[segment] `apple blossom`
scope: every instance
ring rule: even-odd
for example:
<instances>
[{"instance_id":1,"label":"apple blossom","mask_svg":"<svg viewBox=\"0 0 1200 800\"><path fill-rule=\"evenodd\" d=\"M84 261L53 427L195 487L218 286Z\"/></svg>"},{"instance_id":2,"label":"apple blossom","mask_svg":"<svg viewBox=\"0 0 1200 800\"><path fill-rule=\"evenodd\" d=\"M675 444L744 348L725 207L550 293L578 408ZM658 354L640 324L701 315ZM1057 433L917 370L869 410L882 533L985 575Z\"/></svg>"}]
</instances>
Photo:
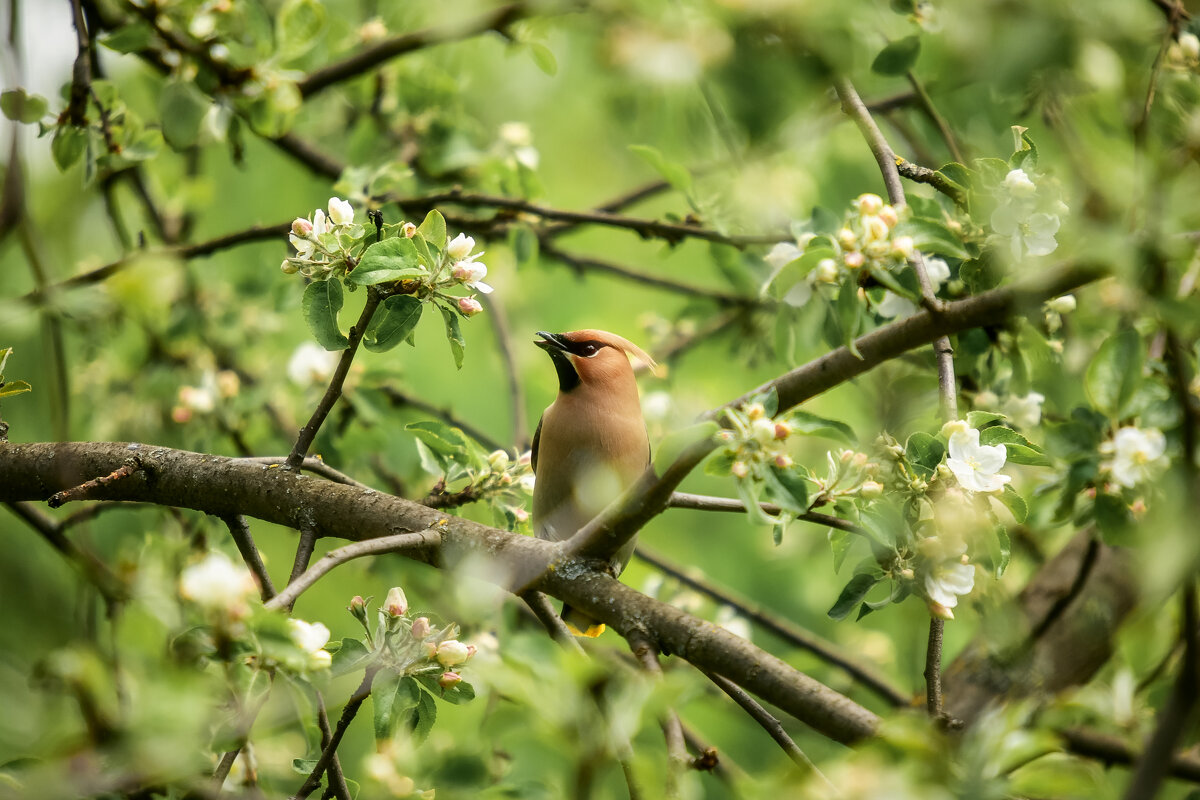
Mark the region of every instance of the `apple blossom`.
<instances>
[{"instance_id":1,"label":"apple blossom","mask_svg":"<svg viewBox=\"0 0 1200 800\"><path fill-rule=\"evenodd\" d=\"M483 310L482 306L476 299L469 297L465 297L458 300L457 305L461 313L465 316L469 317L479 313Z\"/></svg>"},{"instance_id":2,"label":"apple blossom","mask_svg":"<svg viewBox=\"0 0 1200 800\"><path fill-rule=\"evenodd\" d=\"M469 256L475 245L474 239L460 232L455 238L447 244L446 251L449 256L457 261L467 258Z\"/></svg>"},{"instance_id":3,"label":"apple blossom","mask_svg":"<svg viewBox=\"0 0 1200 800\"><path fill-rule=\"evenodd\" d=\"M1076 298L1071 294L1067 294L1050 300L1046 302L1046 306L1049 310L1062 314L1066 314L1074 311L1077 306Z\"/></svg>"},{"instance_id":4,"label":"apple blossom","mask_svg":"<svg viewBox=\"0 0 1200 800\"><path fill-rule=\"evenodd\" d=\"M962 488L969 491L990 493L1000 491L1012 478L999 473L1006 461L1007 451L1003 445L979 445L979 430L970 428L963 420L948 422L943 428L949 439L949 456L946 463Z\"/></svg>"},{"instance_id":5,"label":"apple blossom","mask_svg":"<svg viewBox=\"0 0 1200 800\"><path fill-rule=\"evenodd\" d=\"M436 658L439 663L446 667L456 666L466 662L473 654L473 648L457 640L447 640L438 645L436 651Z\"/></svg>"},{"instance_id":6,"label":"apple blossom","mask_svg":"<svg viewBox=\"0 0 1200 800\"><path fill-rule=\"evenodd\" d=\"M790 263L803 255L803 250L799 248L796 244L789 242L780 242L773 246L764 259L773 269L777 273Z\"/></svg>"},{"instance_id":7,"label":"apple blossom","mask_svg":"<svg viewBox=\"0 0 1200 800\"><path fill-rule=\"evenodd\" d=\"M462 677L457 672L451 671L445 671L438 679L439 686L444 690L450 689L462 682Z\"/></svg>"},{"instance_id":8,"label":"apple blossom","mask_svg":"<svg viewBox=\"0 0 1200 800\"><path fill-rule=\"evenodd\" d=\"M458 261L454 266L451 274L455 279L469 288L477 290L484 294L489 294L493 291L492 287L481 280L487 275L487 267L481 262L468 261Z\"/></svg>"},{"instance_id":9,"label":"apple blossom","mask_svg":"<svg viewBox=\"0 0 1200 800\"><path fill-rule=\"evenodd\" d=\"M1110 472L1114 480L1123 487L1130 488L1150 481L1167 468L1169 462L1165 455L1166 440L1161 431L1151 428L1143 429L1127 426L1118 430L1111 441L1103 443L1100 448L1101 453L1114 456L1111 461L1106 461L1102 466Z\"/></svg>"},{"instance_id":10,"label":"apple blossom","mask_svg":"<svg viewBox=\"0 0 1200 800\"><path fill-rule=\"evenodd\" d=\"M1037 392L1030 392L1021 397L1011 396L1007 397L1001 406L1001 410L1017 428L1030 428L1035 427L1040 423L1042 414L1042 405L1045 397Z\"/></svg>"},{"instance_id":11,"label":"apple blossom","mask_svg":"<svg viewBox=\"0 0 1200 800\"><path fill-rule=\"evenodd\" d=\"M959 596L968 594L974 587L975 570L972 565L959 562L944 562L931 568L925 576L924 587L928 599L939 608L930 610L945 619L953 619L952 609L957 605Z\"/></svg>"},{"instance_id":12,"label":"apple blossom","mask_svg":"<svg viewBox=\"0 0 1200 800\"><path fill-rule=\"evenodd\" d=\"M354 210L349 202L336 197L331 197L328 202L329 221L338 226L347 226L353 224Z\"/></svg>"},{"instance_id":13,"label":"apple blossom","mask_svg":"<svg viewBox=\"0 0 1200 800\"><path fill-rule=\"evenodd\" d=\"M391 616L403 616L407 611L409 606L404 592L402 588L397 586L390 589L385 599L383 608L386 613Z\"/></svg>"},{"instance_id":14,"label":"apple blossom","mask_svg":"<svg viewBox=\"0 0 1200 800\"><path fill-rule=\"evenodd\" d=\"M422 616L414 619L411 628L411 632L414 637L418 639L423 639L428 636L432 629L430 621L427 617Z\"/></svg>"},{"instance_id":15,"label":"apple blossom","mask_svg":"<svg viewBox=\"0 0 1200 800\"><path fill-rule=\"evenodd\" d=\"M235 564L222 552L212 551L202 560L187 567L182 571L179 582L180 595L206 609L221 611L235 617L243 616L248 609L246 598L257 591L257 586L251 574L243 567Z\"/></svg>"},{"instance_id":16,"label":"apple blossom","mask_svg":"<svg viewBox=\"0 0 1200 800\"><path fill-rule=\"evenodd\" d=\"M855 203L860 213L864 215L878 215L884 206L882 199L878 195L871 193L864 193L857 198Z\"/></svg>"},{"instance_id":17,"label":"apple blossom","mask_svg":"<svg viewBox=\"0 0 1200 800\"><path fill-rule=\"evenodd\" d=\"M289 378L293 383L303 386L327 381L332 375L340 359L340 353L336 351L328 351L313 342L304 342L296 348L288 362L286 370Z\"/></svg>"},{"instance_id":18,"label":"apple blossom","mask_svg":"<svg viewBox=\"0 0 1200 800\"><path fill-rule=\"evenodd\" d=\"M309 655L310 665L315 668L324 668L331 666L332 654L323 649L330 639L330 631L323 623L308 623L298 619L292 618L287 620L289 635L295 645Z\"/></svg>"}]
</instances>

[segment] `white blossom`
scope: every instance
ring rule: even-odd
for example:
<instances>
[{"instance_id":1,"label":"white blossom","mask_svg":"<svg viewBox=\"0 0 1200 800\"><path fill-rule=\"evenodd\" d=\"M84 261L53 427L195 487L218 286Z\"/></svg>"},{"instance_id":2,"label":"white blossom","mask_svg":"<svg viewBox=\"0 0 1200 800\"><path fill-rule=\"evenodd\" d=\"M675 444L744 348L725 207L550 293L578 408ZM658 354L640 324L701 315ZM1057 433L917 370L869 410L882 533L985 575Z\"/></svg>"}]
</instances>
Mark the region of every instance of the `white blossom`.
<instances>
[{"instance_id":1,"label":"white blossom","mask_svg":"<svg viewBox=\"0 0 1200 800\"><path fill-rule=\"evenodd\" d=\"M910 300L890 291L885 291L883 299L876 305L876 312L885 318L890 319L911 316L917 312L917 305ZM925 268L935 294L950 277L950 267L944 259L936 257L925 258Z\"/></svg>"},{"instance_id":2,"label":"white blossom","mask_svg":"<svg viewBox=\"0 0 1200 800\"><path fill-rule=\"evenodd\" d=\"M764 259L773 269L776 274L790 263L803 255L803 251L795 244L791 242L780 242L773 246Z\"/></svg>"},{"instance_id":3,"label":"white blossom","mask_svg":"<svg viewBox=\"0 0 1200 800\"><path fill-rule=\"evenodd\" d=\"M971 428L963 421L953 421L945 425L942 431L949 434L949 457L946 464L964 490L976 492L998 492L1011 481L1011 477L999 473L1006 461L1006 448L1002 445L979 445L979 431Z\"/></svg>"},{"instance_id":4,"label":"white blossom","mask_svg":"<svg viewBox=\"0 0 1200 800\"><path fill-rule=\"evenodd\" d=\"M968 594L974 587L975 570L972 565L958 561L946 561L932 567L926 574L924 584L927 597L946 610L946 616L953 619L953 614L949 610L957 605L959 596Z\"/></svg>"},{"instance_id":5,"label":"white blossom","mask_svg":"<svg viewBox=\"0 0 1200 800\"><path fill-rule=\"evenodd\" d=\"M455 238L447 244L446 251L449 256L457 261L465 259L469 256L475 245L474 239L460 232Z\"/></svg>"},{"instance_id":6,"label":"white blossom","mask_svg":"<svg viewBox=\"0 0 1200 800\"><path fill-rule=\"evenodd\" d=\"M456 640L447 640L438 645L436 652L436 658L439 663L446 667L459 665L467 661L474 654L474 648Z\"/></svg>"},{"instance_id":7,"label":"white blossom","mask_svg":"<svg viewBox=\"0 0 1200 800\"><path fill-rule=\"evenodd\" d=\"M1021 397L1013 396L1006 397L1000 409L1017 428L1032 428L1040 424L1042 413L1042 405L1045 399L1043 395L1037 392L1030 392Z\"/></svg>"},{"instance_id":8,"label":"white blossom","mask_svg":"<svg viewBox=\"0 0 1200 800\"><path fill-rule=\"evenodd\" d=\"M353 224L354 212L352 207L349 202L336 197L331 197L328 202L329 219L335 226L347 226Z\"/></svg>"},{"instance_id":9,"label":"white blossom","mask_svg":"<svg viewBox=\"0 0 1200 800\"><path fill-rule=\"evenodd\" d=\"M1073 294L1067 294L1047 301L1045 304L1048 310L1061 314L1065 314L1073 312L1077 306L1077 301Z\"/></svg>"},{"instance_id":10,"label":"white blossom","mask_svg":"<svg viewBox=\"0 0 1200 800\"><path fill-rule=\"evenodd\" d=\"M1007 174L1003 183L1004 187L1013 198L1028 198L1033 196L1036 192L1037 188L1033 181L1030 179L1023 169L1014 169Z\"/></svg>"},{"instance_id":11,"label":"white blossom","mask_svg":"<svg viewBox=\"0 0 1200 800\"><path fill-rule=\"evenodd\" d=\"M452 269L452 276L469 288L477 290L484 294L490 294L494 289L482 280L487 274L487 266L481 262L467 260L457 262Z\"/></svg>"},{"instance_id":12,"label":"white blossom","mask_svg":"<svg viewBox=\"0 0 1200 800\"><path fill-rule=\"evenodd\" d=\"M1118 429L1112 441L1101 444L1101 453L1113 456L1112 460L1104 463L1104 468L1111 472L1113 479L1122 486L1129 488L1151 481L1167 467L1169 463L1165 455L1166 440L1161 431L1152 428L1144 429L1129 426Z\"/></svg>"},{"instance_id":13,"label":"white blossom","mask_svg":"<svg viewBox=\"0 0 1200 800\"><path fill-rule=\"evenodd\" d=\"M257 591L257 586L252 576L245 568L235 564L221 552L212 551L202 560L185 568L181 574L179 584L180 595L204 608L224 612L234 617L241 616L248 610L246 598Z\"/></svg>"},{"instance_id":14,"label":"white blossom","mask_svg":"<svg viewBox=\"0 0 1200 800\"><path fill-rule=\"evenodd\" d=\"M297 619L287 619L289 634L294 644L310 656L310 666L317 668L322 668L330 666L332 659L332 654L323 649L330 639L330 630L322 623L310 623Z\"/></svg>"},{"instance_id":15,"label":"white blossom","mask_svg":"<svg viewBox=\"0 0 1200 800\"><path fill-rule=\"evenodd\" d=\"M312 342L304 342L296 348L289 360L287 367L287 374L293 383L303 386L326 382L332 375L340 358L340 352L327 350Z\"/></svg>"}]
</instances>

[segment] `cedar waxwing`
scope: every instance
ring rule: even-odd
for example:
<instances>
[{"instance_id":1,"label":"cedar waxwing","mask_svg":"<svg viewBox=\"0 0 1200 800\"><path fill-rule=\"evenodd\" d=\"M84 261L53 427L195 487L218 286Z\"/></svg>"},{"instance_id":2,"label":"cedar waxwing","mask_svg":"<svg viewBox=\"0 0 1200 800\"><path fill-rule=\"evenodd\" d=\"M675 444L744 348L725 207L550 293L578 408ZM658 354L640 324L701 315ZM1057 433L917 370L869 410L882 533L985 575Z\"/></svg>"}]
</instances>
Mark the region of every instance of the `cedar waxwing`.
<instances>
[{"instance_id":1,"label":"cedar waxwing","mask_svg":"<svg viewBox=\"0 0 1200 800\"><path fill-rule=\"evenodd\" d=\"M531 464L536 474L532 519L536 536L549 540L564 540L576 533L641 476L650 462L650 447L630 358L637 358L653 368L654 362L645 352L621 336L598 330L583 330L560 334L540 332L541 341L534 342L549 353L558 374L559 395L542 415L532 443ZM604 631L604 625L564 604L561 616L574 635L595 637ZM621 574L636 547L633 538L609 559L614 575Z\"/></svg>"}]
</instances>

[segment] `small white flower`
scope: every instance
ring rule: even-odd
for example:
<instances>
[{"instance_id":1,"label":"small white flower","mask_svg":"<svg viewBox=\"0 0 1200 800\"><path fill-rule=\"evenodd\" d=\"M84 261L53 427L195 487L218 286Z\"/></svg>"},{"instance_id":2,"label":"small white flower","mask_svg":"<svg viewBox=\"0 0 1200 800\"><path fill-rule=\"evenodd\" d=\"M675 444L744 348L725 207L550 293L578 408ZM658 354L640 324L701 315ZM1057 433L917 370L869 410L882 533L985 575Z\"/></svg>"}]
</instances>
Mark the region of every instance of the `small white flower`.
<instances>
[{"instance_id":1,"label":"small white flower","mask_svg":"<svg viewBox=\"0 0 1200 800\"><path fill-rule=\"evenodd\" d=\"M1048 310L1061 314L1067 314L1073 312L1077 306L1076 298L1071 294L1067 294L1053 299L1045 303Z\"/></svg>"},{"instance_id":2,"label":"small white flower","mask_svg":"<svg viewBox=\"0 0 1200 800\"><path fill-rule=\"evenodd\" d=\"M769 444L775 440L775 425L774 421L765 417L754 419L751 423L751 434L756 441L763 445Z\"/></svg>"},{"instance_id":3,"label":"small white flower","mask_svg":"<svg viewBox=\"0 0 1200 800\"><path fill-rule=\"evenodd\" d=\"M446 251L449 256L457 261L465 259L469 256L475 245L474 239L460 232L455 238L448 243Z\"/></svg>"},{"instance_id":4,"label":"small white flower","mask_svg":"<svg viewBox=\"0 0 1200 800\"><path fill-rule=\"evenodd\" d=\"M819 261L812 274L815 281L823 283L836 283L839 275L837 263L832 259L827 258Z\"/></svg>"},{"instance_id":5,"label":"small white flower","mask_svg":"<svg viewBox=\"0 0 1200 800\"><path fill-rule=\"evenodd\" d=\"M215 393L208 387L182 386L177 393L180 405L193 412L200 413L208 413L214 411L216 404Z\"/></svg>"},{"instance_id":6,"label":"small white flower","mask_svg":"<svg viewBox=\"0 0 1200 800\"><path fill-rule=\"evenodd\" d=\"M1177 40L1180 50L1184 57L1191 61L1195 61L1200 60L1200 38L1190 32L1183 32L1178 36Z\"/></svg>"},{"instance_id":7,"label":"small white flower","mask_svg":"<svg viewBox=\"0 0 1200 800\"><path fill-rule=\"evenodd\" d=\"M775 273L777 273L790 263L803 255L803 251L795 244L791 242L780 242L773 246L764 259L772 268Z\"/></svg>"},{"instance_id":8,"label":"small white flower","mask_svg":"<svg viewBox=\"0 0 1200 800\"><path fill-rule=\"evenodd\" d=\"M959 596L968 594L974 587L975 570L973 566L959 561L947 561L936 565L927 572L924 583L927 597L932 601L945 609L952 609L957 605ZM947 612L948 618L953 618L953 613Z\"/></svg>"},{"instance_id":9,"label":"small white flower","mask_svg":"<svg viewBox=\"0 0 1200 800\"><path fill-rule=\"evenodd\" d=\"M949 430L949 457L946 463L963 489L975 492L998 492L1011 481L1011 477L999 473L1006 461L1006 448L1002 445L985 446L979 444L979 431L968 427L964 421L957 425L953 422L947 424L942 430Z\"/></svg>"},{"instance_id":10,"label":"small white flower","mask_svg":"<svg viewBox=\"0 0 1200 800\"><path fill-rule=\"evenodd\" d=\"M1030 392L1022 397L1010 396L1006 398L1000 409L1017 428L1030 428L1035 427L1040 423L1042 414L1042 405L1045 399L1043 395L1037 392Z\"/></svg>"},{"instance_id":11,"label":"small white flower","mask_svg":"<svg viewBox=\"0 0 1200 800\"><path fill-rule=\"evenodd\" d=\"M1023 169L1013 169L1006 176L1003 185L1010 195L1014 197L1025 198L1031 197L1036 193L1037 187L1024 171Z\"/></svg>"},{"instance_id":12,"label":"small white flower","mask_svg":"<svg viewBox=\"0 0 1200 800\"><path fill-rule=\"evenodd\" d=\"M324 211L320 209L316 209L313 218L313 234L318 236L328 232L331 229L327 223Z\"/></svg>"},{"instance_id":13,"label":"small white flower","mask_svg":"<svg viewBox=\"0 0 1200 800\"><path fill-rule=\"evenodd\" d=\"M241 616L247 609L246 598L257 591L256 583L250 573L243 567L235 564L221 552L212 551L202 560L185 568L181 574L179 584L180 595L204 608L224 612L234 617Z\"/></svg>"},{"instance_id":14,"label":"small white flower","mask_svg":"<svg viewBox=\"0 0 1200 800\"><path fill-rule=\"evenodd\" d=\"M470 646L456 640L447 640L438 645L436 652L436 660L445 667L457 666L465 662L473 655L473 650Z\"/></svg>"},{"instance_id":15,"label":"small white flower","mask_svg":"<svg viewBox=\"0 0 1200 800\"><path fill-rule=\"evenodd\" d=\"M469 288L477 290L484 294L490 294L494 289L482 280L487 274L487 266L481 262L469 261L458 261L452 269L452 276Z\"/></svg>"},{"instance_id":16,"label":"small white flower","mask_svg":"<svg viewBox=\"0 0 1200 800\"><path fill-rule=\"evenodd\" d=\"M885 291L883 299L876 306L876 311L883 317L889 319L907 317L917 312L917 307L915 303L890 291ZM950 268L945 259L934 257L924 259L927 273L935 294L950 277Z\"/></svg>"},{"instance_id":17,"label":"small white flower","mask_svg":"<svg viewBox=\"0 0 1200 800\"><path fill-rule=\"evenodd\" d=\"M950 268L948 264L944 259L937 257L924 258L926 272L935 290L939 289L951 276Z\"/></svg>"},{"instance_id":18,"label":"small white flower","mask_svg":"<svg viewBox=\"0 0 1200 800\"><path fill-rule=\"evenodd\" d=\"M406 596L402 588L397 586L390 589L383 604L383 610L388 614L392 616L403 616L407 611L409 607Z\"/></svg>"},{"instance_id":19,"label":"small white flower","mask_svg":"<svg viewBox=\"0 0 1200 800\"><path fill-rule=\"evenodd\" d=\"M288 629L290 637L296 646L307 653L313 653L324 648L330 638L330 630L322 623L310 623L297 619L292 618L287 620Z\"/></svg>"},{"instance_id":20,"label":"small white flower","mask_svg":"<svg viewBox=\"0 0 1200 800\"><path fill-rule=\"evenodd\" d=\"M1152 428L1144 429L1129 426L1118 429L1112 441L1101 444L1101 453L1114 455L1113 459L1102 466L1110 471L1116 483L1128 488L1151 481L1167 467L1169 462L1165 455L1166 440L1161 431Z\"/></svg>"},{"instance_id":21,"label":"small white flower","mask_svg":"<svg viewBox=\"0 0 1200 800\"><path fill-rule=\"evenodd\" d=\"M289 360L287 367L287 374L293 383L303 386L329 381L340 359L340 352L327 350L312 342L305 342L298 346Z\"/></svg>"},{"instance_id":22,"label":"small white flower","mask_svg":"<svg viewBox=\"0 0 1200 800\"><path fill-rule=\"evenodd\" d=\"M354 212L352 207L349 202L336 197L331 197L328 202L329 219L335 226L347 226L353 224Z\"/></svg>"},{"instance_id":23,"label":"small white flower","mask_svg":"<svg viewBox=\"0 0 1200 800\"><path fill-rule=\"evenodd\" d=\"M532 134L529 125L523 122L506 122L499 125L499 138L505 143L515 148L528 146L532 144Z\"/></svg>"},{"instance_id":24,"label":"small white flower","mask_svg":"<svg viewBox=\"0 0 1200 800\"><path fill-rule=\"evenodd\" d=\"M1019 260L1025 254L1033 256L1047 255L1057 248L1056 234L1061 224L1059 216L1041 212L1029 214L1024 204L1012 203L1005 203L995 209L991 217L992 228L1000 235L1011 239L1011 249L1014 259Z\"/></svg>"},{"instance_id":25,"label":"small white flower","mask_svg":"<svg viewBox=\"0 0 1200 800\"><path fill-rule=\"evenodd\" d=\"M643 416L649 421L662 421L668 417L672 409L673 402L670 393L665 391L657 391L646 394L642 399Z\"/></svg>"}]
</instances>

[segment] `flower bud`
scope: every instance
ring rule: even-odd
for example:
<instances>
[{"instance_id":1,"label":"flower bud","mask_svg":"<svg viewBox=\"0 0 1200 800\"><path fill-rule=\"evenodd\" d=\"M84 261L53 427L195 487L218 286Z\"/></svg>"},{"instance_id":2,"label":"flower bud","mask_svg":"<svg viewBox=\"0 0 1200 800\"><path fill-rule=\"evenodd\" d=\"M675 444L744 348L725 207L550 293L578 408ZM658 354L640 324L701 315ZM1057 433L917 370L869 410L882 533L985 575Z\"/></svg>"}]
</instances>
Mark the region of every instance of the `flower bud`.
<instances>
[{"instance_id":1,"label":"flower bud","mask_svg":"<svg viewBox=\"0 0 1200 800\"><path fill-rule=\"evenodd\" d=\"M899 257L906 259L912 259L914 254L915 244L912 236L901 236L895 238L892 243L892 255Z\"/></svg>"},{"instance_id":2,"label":"flower bud","mask_svg":"<svg viewBox=\"0 0 1200 800\"><path fill-rule=\"evenodd\" d=\"M509 454L503 450L497 450L488 455L488 463L490 468L495 471L501 471L507 468L509 461Z\"/></svg>"},{"instance_id":3,"label":"flower bud","mask_svg":"<svg viewBox=\"0 0 1200 800\"><path fill-rule=\"evenodd\" d=\"M475 245L474 239L460 232L454 239L450 241L446 248L447 254L456 261L466 258L471 252Z\"/></svg>"},{"instance_id":4,"label":"flower bud","mask_svg":"<svg viewBox=\"0 0 1200 800\"><path fill-rule=\"evenodd\" d=\"M288 258L282 261L280 268L284 274L296 274L300 268Z\"/></svg>"},{"instance_id":5,"label":"flower bud","mask_svg":"<svg viewBox=\"0 0 1200 800\"><path fill-rule=\"evenodd\" d=\"M745 412L750 420L757 420L765 415L765 409L760 403L752 403L744 407Z\"/></svg>"},{"instance_id":6,"label":"flower bud","mask_svg":"<svg viewBox=\"0 0 1200 800\"><path fill-rule=\"evenodd\" d=\"M837 281L838 271L836 262L832 259L822 259L817 265L815 269L815 275L816 279L824 283L834 283Z\"/></svg>"},{"instance_id":7,"label":"flower bud","mask_svg":"<svg viewBox=\"0 0 1200 800\"><path fill-rule=\"evenodd\" d=\"M975 407L982 409L998 407L1000 402L999 397L993 392L989 390L985 390L976 394L974 401Z\"/></svg>"},{"instance_id":8,"label":"flower bud","mask_svg":"<svg viewBox=\"0 0 1200 800\"><path fill-rule=\"evenodd\" d=\"M793 459L786 454L779 454L775 456L774 461L775 466L781 469L786 469L791 467L794 463Z\"/></svg>"},{"instance_id":9,"label":"flower bud","mask_svg":"<svg viewBox=\"0 0 1200 800\"><path fill-rule=\"evenodd\" d=\"M952 420L945 423L940 430L940 434L947 438L957 433L965 433L970 430L970 426L963 420Z\"/></svg>"},{"instance_id":10,"label":"flower bud","mask_svg":"<svg viewBox=\"0 0 1200 800\"><path fill-rule=\"evenodd\" d=\"M866 499L874 499L882 496L884 488L882 484L872 480L867 480L861 486L861 496Z\"/></svg>"},{"instance_id":11,"label":"flower bud","mask_svg":"<svg viewBox=\"0 0 1200 800\"><path fill-rule=\"evenodd\" d=\"M515 519L520 523L526 523L530 518L529 512L522 508L515 508L513 511Z\"/></svg>"},{"instance_id":12,"label":"flower bud","mask_svg":"<svg viewBox=\"0 0 1200 800\"><path fill-rule=\"evenodd\" d=\"M739 461L735 461L732 465L731 470L733 475L739 479L746 478L749 473L749 467L745 462Z\"/></svg>"},{"instance_id":13,"label":"flower bud","mask_svg":"<svg viewBox=\"0 0 1200 800\"><path fill-rule=\"evenodd\" d=\"M1073 312L1077 307L1076 298L1071 294L1067 294L1053 299L1047 302L1046 307L1050 310L1062 314L1067 314Z\"/></svg>"},{"instance_id":14,"label":"flower bud","mask_svg":"<svg viewBox=\"0 0 1200 800\"><path fill-rule=\"evenodd\" d=\"M1135 515L1140 515L1145 513L1147 509L1144 499L1138 497L1130 506L1130 511Z\"/></svg>"},{"instance_id":15,"label":"flower bud","mask_svg":"<svg viewBox=\"0 0 1200 800\"><path fill-rule=\"evenodd\" d=\"M438 646L432 642L424 642L424 645L426 658L433 659L436 657Z\"/></svg>"},{"instance_id":16,"label":"flower bud","mask_svg":"<svg viewBox=\"0 0 1200 800\"><path fill-rule=\"evenodd\" d=\"M925 492L928 488L928 484L923 480L919 478L913 478L909 485L911 489L917 492Z\"/></svg>"},{"instance_id":17,"label":"flower bud","mask_svg":"<svg viewBox=\"0 0 1200 800\"><path fill-rule=\"evenodd\" d=\"M432 629L430 621L427 617L422 616L414 619L411 628L412 635L418 639L423 639L428 636Z\"/></svg>"},{"instance_id":18,"label":"flower bud","mask_svg":"<svg viewBox=\"0 0 1200 800\"><path fill-rule=\"evenodd\" d=\"M417 231L417 226L411 222L405 222L402 227L402 232L405 237L410 239L414 237Z\"/></svg>"},{"instance_id":19,"label":"flower bud","mask_svg":"<svg viewBox=\"0 0 1200 800\"><path fill-rule=\"evenodd\" d=\"M484 309L478 301L471 297L465 297L459 299L457 304L460 311L463 315L469 317L479 313Z\"/></svg>"},{"instance_id":20,"label":"flower bud","mask_svg":"<svg viewBox=\"0 0 1200 800\"><path fill-rule=\"evenodd\" d=\"M940 463L936 469L936 476L942 479L948 479L953 476L953 471L944 463Z\"/></svg>"},{"instance_id":21,"label":"flower bud","mask_svg":"<svg viewBox=\"0 0 1200 800\"><path fill-rule=\"evenodd\" d=\"M868 243L875 243L885 241L889 235L890 230L887 224L878 216L868 216L863 218L864 235Z\"/></svg>"},{"instance_id":22,"label":"flower bud","mask_svg":"<svg viewBox=\"0 0 1200 800\"><path fill-rule=\"evenodd\" d=\"M1177 41L1180 51L1188 60L1193 61L1200 60L1200 38L1190 32L1183 32L1178 37Z\"/></svg>"},{"instance_id":23,"label":"flower bud","mask_svg":"<svg viewBox=\"0 0 1200 800\"><path fill-rule=\"evenodd\" d=\"M771 419L763 417L754 420L751 425L751 432L755 440L760 444L765 445L775 439L775 425Z\"/></svg>"},{"instance_id":24,"label":"flower bud","mask_svg":"<svg viewBox=\"0 0 1200 800\"><path fill-rule=\"evenodd\" d=\"M774 438L780 440L788 439L792 432L792 428L787 422L777 422L774 427Z\"/></svg>"},{"instance_id":25,"label":"flower bud","mask_svg":"<svg viewBox=\"0 0 1200 800\"><path fill-rule=\"evenodd\" d=\"M361 595L355 595L351 600L347 609L356 616L364 612L366 607L366 602Z\"/></svg>"},{"instance_id":26,"label":"flower bud","mask_svg":"<svg viewBox=\"0 0 1200 800\"><path fill-rule=\"evenodd\" d=\"M294 220L291 226L292 233L301 238L305 238L314 231L312 222L305 218L300 217Z\"/></svg>"},{"instance_id":27,"label":"flower bud","mask_svg":"<svg viewBox=\"0 0 1200 800\"><path fill-rule=\"evenodd\" d=\"M473 655L473 650L463 643L456 640L447 640L438 645L436 651L436 660L445 667L452 667L466 662Z\"/></svg>"},{"instance_id":28,"label":"flower bud","mask_svg":"<svg viewBox=\"0 0 1200 800\"><path fill-rule=\"evenodd\" d=\"M843 247L849 249L855 248L857 244L857 235L849 228L844 227L837 232L836 237L839 244Z\"/></svg>"},{"instance_id":29,"label":"flower bud","mask_svg":"<svg viewBox=\"0 0 1200 800\"><path fill-rule=\"evenodd\" d=\"M855 467L863 468L868 466L869 458L866 453L856 452L852 458L852 462Z\"/></svg>"},{"instance_id":30,"label":"flower bud","mask_svg":"<svg viewBox=\"0 0 1200 800\"><path fill-rule=\"evenodd\" d=\"M843 464L851 462L854 458L856 454L854 450L844 449L838 453L838 460Z\"/></svg>"},{"instance_id":31,"label":"flower bud","mask_svg":"<svg viewBox=\"0 0 1200 800\"><path fill-rule=\"evenodd\" d=\"M931 615L946 620L954 620L953 610L944 606L931 600L927 600L927 605Z\"/></svg>"},{"instance_id":32,"label":"flower bud","mask_svg":"<svg viewBox=\"0 0 1200 800\"><path fill-rule=\"evenodd\" d=\"M347 226L353 224L354 210L349 202L336 197L331 197L328 202L328 218L334 224L340 226Z\"/></svg>"},{"instance_id":33,"label":"flower bud","mask_svg":"<svg viewBox=\"0 0 1200 800\"><path fill-rule=\"evenodd\" d=\"M895 227L898 223L898 213L894 207L890 205L884 205L880 210L878 216L889 229Z\"/></svg>"},{"instance_id":34,"label":"flower bud","mask_svg":"<svg viewBox=\"0 0 1200 800\"><path fill-rule=\"evenodd\" d=\"M903 568L899 573L904 579L908 580L912 580L915 576L914 570L910 568Z\"/></svg>"},{"instance_id":35,"label":"flower bud","mask_svg":"<svg viewBox=\"0 0 1200 800\"><path fill-rule=\"evenodd\" d=\"M409 606L404 592L401 587L396 586L390 589L384 603L384 610L386 614L393 617L402 616L407 612Z\"/></svg>"},{"instance_id":36,"label":"flower bud","mask_svg":"<svg viewBox=\"0 0 1200 800\"><path fill-rule=\"evenodd\" d=\"M866 215L875 215L880 213L884 205L881 197L872 193L865 193L856 198L856 204L860 213Z\"/></svg>"},{"instance_id":37,"label":"flower bud","mask_svg":"<svg viewBox=\"0 0 1200 800\"><path fill-rule=\"evenodd\" d=\"M865 258L862 252L855 251L847 253L842 260L848 269L859 269L865 264Z\"/></svg>"},{"instance_id":38,"label":"flower bud","mask_svg":"<svg viewBox=\"0 0 1200 800\"><path fill-rule=\"evenodd\" d=\"M444 690L450 689L462 682L462 677L457 673L453 671L445 671L438 679L439 686Z\"/></svg>"}]
</instances>

